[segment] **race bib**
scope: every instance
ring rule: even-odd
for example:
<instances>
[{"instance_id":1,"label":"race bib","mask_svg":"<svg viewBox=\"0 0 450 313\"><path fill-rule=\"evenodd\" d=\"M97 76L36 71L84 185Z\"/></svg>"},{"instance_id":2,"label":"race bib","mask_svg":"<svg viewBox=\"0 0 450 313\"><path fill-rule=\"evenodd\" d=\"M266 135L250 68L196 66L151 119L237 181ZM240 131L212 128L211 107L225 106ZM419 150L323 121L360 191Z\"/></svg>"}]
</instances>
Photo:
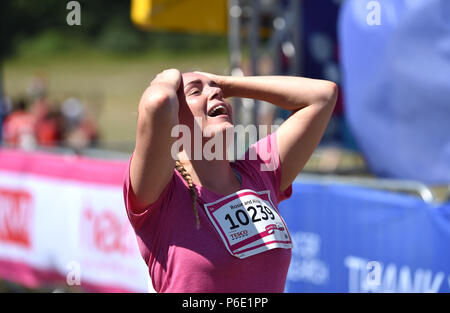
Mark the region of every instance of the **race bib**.
<instances>
[{"instance_id":1,"label":"race bib","mask_svg":"<svg viewBox=\"0 0 450 313\"><path fill-rule=\"evenodd\" d=\"M205 208L207 215L222 239L227 249L232 255L242 259L265 251L277 248L292 249L292 242L286 224L279 214L271 200L269 191L256 192L248 189L244 189L220 199L214 202L205 204Z\"/></svg>"}]
</instances>

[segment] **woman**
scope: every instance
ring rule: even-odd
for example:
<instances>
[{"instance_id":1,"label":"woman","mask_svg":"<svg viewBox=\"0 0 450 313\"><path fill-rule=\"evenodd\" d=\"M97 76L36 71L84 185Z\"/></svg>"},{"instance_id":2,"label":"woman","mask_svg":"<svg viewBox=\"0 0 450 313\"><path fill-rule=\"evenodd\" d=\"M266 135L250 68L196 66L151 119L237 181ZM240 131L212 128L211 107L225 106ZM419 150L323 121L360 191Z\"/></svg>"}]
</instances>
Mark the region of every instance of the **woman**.
<instances>
[{"instance_id":1,"label":"woman","mask_svg":"<svg viewBox=\"0 0 450 313\"><path fill-rule=\"evenodd\" d=\"M136 144L125 178L124 195L128 216L136 234L141 254L148 266L153 285L157 292L283 292L291 256L292 242L287 228L278 211L277 204L291 195L291 184L302 169L318 144L333 111L337 96L337 86L332 82L295 77L273 76L247 77L229 77L197 72L181 74L176 68L159 73L144 93L139 104ZM192 157L199 148L203 152L208 142L232 128L232 109L224 99L228 97L243 97L266 101L294 112L275 132L253 144L244 158L231 162L224 156L216 159ZM180 136L174 130L176 125L186 125L191 132L202 131L200 143L191 138L191 149L185 139L186 146L174 148Z\"/></svg>"}]
</instances>

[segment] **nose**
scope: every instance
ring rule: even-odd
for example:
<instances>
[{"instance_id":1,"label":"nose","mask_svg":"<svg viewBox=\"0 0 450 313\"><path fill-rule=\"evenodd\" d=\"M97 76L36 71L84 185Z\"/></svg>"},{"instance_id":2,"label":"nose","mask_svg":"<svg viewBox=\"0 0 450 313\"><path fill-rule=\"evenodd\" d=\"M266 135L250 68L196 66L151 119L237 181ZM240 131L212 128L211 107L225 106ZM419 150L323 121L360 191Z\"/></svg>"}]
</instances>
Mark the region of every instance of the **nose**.
<instances>
[{"instance_id":1,"label":"nose","mask_svg":"<svg viewBox=\"0 0 450 313\"><path fill-rule=\"evenodd\" d=\"M218 87L214 86L208 86L208 100L213 100L217 99L218 100L222 100L223 98L222 89Z\"/></svg>"}]
</instances>

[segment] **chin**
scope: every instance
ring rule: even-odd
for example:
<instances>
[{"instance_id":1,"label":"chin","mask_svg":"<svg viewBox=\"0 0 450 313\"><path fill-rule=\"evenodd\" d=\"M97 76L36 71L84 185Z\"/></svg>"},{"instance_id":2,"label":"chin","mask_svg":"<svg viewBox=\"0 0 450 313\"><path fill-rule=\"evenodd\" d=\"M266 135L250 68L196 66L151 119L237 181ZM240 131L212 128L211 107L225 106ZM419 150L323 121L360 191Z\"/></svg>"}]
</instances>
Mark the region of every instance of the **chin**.
<instances>
[{"instance_id":1,"label":"chin","mask_svg":"<svg viewBox=\"0 0 450 313\"><path fill-rule=\"evenodd\" d=\"M225 137L226 134L233 134L234 126L231 122L227 121L223 121L225 122L210 124L206 127L203 130L203 137L207 139L212 138L219 134L221 134Z\"/></svg>"}]
</instances>

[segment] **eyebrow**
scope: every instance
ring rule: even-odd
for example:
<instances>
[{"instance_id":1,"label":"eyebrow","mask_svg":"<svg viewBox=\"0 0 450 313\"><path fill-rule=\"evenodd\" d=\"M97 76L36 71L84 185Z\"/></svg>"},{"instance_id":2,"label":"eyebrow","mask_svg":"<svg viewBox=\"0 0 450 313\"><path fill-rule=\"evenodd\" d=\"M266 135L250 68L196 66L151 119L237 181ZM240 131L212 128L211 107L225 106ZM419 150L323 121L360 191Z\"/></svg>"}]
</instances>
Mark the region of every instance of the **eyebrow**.
<instances>
[{"instance_id":1,"label":"eyebrow","mask_svg":"<svg viewBox=\"0 0 450 313\"><path fill-rule=\"evenodd\" d=\"M190 85L200 84L204 83L199 79L195 79L195 80L189 82L189 84L188 82L184 88L185 89ZM211 80L210 85L214 87L218 87L218 85L215 81Z\"/></svg>"},{"instance_id":2,"label":"eyebrow","mask_svg":"<svg viewBox=\"0 0 450 313\"><path fill-rule=\"evenodd\" d=\"M191 85L200 84L203 82L199 79L195 79L197 80L190 81L189 84L188 82L184 88L185 90L189 85L193 84Z\"/></svg>"}]
</instances>

